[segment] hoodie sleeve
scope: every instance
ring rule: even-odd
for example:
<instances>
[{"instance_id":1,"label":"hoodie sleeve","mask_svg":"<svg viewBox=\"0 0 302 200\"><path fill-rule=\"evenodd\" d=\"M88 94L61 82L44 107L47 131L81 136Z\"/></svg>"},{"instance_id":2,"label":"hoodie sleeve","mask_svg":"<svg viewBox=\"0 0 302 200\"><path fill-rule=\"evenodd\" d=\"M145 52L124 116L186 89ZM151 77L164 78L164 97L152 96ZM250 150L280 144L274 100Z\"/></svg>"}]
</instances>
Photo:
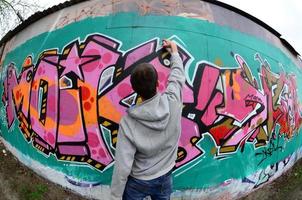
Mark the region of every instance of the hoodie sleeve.
<instances>
[{"instance_id":1,"label":"hoodie sleeve","mask_svg":"<svg viewBox=\"0 0 302 200\"><path fill-rule=\"evenodd\" d=\"M129 134L125 134L125 124L123 118L120 124L118 135L117 144L115 155L115 164L113 172L111 187L111 200L121 200L125 187L127 180L128 177L131 171L135 153L136 149L133 143L129 137Z\"/></svg>"},{"instance_id":2,"label":"hoodie sleeve","mask_svg":"<svg viewBox=\"0 0 302 200\"><path fill-rule=\"evenodd\" d=\"M171 71L168 80L167 88L166 89L165 94L167 94L170 98L180 102L182 102L182 89L185 82L185 75L183 67L183 63L178 53L176 52L171 54L171 60L170 58L171 66Z\"/></svg>"}]
</instances>

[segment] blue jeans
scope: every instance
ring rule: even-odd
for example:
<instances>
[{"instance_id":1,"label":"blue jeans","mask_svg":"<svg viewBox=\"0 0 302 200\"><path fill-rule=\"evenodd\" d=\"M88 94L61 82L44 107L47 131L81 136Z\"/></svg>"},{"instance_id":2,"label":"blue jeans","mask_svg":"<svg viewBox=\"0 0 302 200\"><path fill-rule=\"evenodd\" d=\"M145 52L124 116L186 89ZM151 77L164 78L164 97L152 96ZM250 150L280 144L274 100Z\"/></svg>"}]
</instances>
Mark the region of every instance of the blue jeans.
<instances>
[{"instance_id":1,"label":"blue jeans","mask_svg":"<svg viewBox=\"0 0 302 200\"><path fill-rule=\"evenodd\" d=\"M172 192L172 169L170 172L162 176L155 179L144 181L146 180L140 180L129 176L126 185L123 196L123 200L143 200L146 196L151 196L152 200L170 200L170 196Z\"/></svg>"}]
</instances>

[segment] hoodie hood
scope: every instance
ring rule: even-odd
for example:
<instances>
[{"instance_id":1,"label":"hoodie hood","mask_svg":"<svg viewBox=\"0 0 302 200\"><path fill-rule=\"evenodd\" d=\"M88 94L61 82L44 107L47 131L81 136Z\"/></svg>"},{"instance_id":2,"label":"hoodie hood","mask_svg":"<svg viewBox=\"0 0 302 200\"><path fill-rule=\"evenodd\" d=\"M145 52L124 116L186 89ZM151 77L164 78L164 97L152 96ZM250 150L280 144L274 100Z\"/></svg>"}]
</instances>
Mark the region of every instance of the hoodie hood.
<instances>
[{"instance_id":1,"label":"hoodie hood","mask_svg":"<svg viewBox=\"0 0 302 200\"><path fill-rule=\"evenodd\" d=\"M164 98L161 98L161 96L158 92L155 96L145 101L140 104L133 107L127 110L127 111L129 115L140 123L147 127L156 130L160 130L158 131L165 129L169 121L170 115L168 103L168 100Z\"/></svg>"}]
</instances>

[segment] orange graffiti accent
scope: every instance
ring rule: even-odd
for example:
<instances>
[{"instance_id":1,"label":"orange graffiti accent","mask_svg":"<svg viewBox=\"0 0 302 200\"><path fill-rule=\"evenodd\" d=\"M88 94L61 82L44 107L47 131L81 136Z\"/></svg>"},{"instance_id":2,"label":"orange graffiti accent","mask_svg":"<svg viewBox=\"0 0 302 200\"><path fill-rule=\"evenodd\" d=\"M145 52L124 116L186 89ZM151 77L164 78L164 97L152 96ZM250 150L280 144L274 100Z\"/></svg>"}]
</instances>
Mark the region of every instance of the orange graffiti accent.
<instances>
[{"instance_id":1,"label":"orange graffiti accent","mask_svg":"<svg viewBox=\"0 0 302 200\"><path fill-rule=\"evenodd\" d=\"M56 49L53 49L45 51L40 54L39 59L49 56L50 56L54 55L52 56L58 55L58 51Z\"/></svg>"},{"instance_id":2,"label":"orange graffiti accent","mask_svg":"<svg viewBox=\"0 0 302 200\"><path fill-rule=\"evenodd\" d=\"M233 86L232 86L234 93L234 95L235 99L239 100L241 99L240 94L240 86L238 82L236 80L237 76L240 76L240 74L235 71L234 78Z\"/></svg>"},{"instance_id":3,"label":"orange graffiti accent","mask_svg":"<svg viewBox=\"0 0 302 200\"><path fill-rule=\"evenodd\" d=\"M225 78L227 87L232 87L234 93L234 97L235 99L240 100L241 99L240 92L241 89L239 83L236 81L238 76L240 76L240 74L239 70L232 71L228 70L226 70L225 74ZM232 85L230 85L230 81L232 78ZM231 77L232 76L234 77Z\"/></svg>"},{"instance_id":4,"label":"orange graffiti accent","mask_svg":"<svg viewBox=\"0 0 302 200\"><path fill-rule=\"evenodd\" d=\"M98 101L98 111L99 115L105 118L109 119L114 122L117 123L119 123L121 119L122 116L118 109L116 109L116 108L106 96L102 96Z\"/></svg>"},{"instance_id":5,"label":"orange graffiti accent","mask_svg":"<svg viewBox=\"0 0 302 200\"><path fill-rule=\"evenodd\" d=\"M86 126L98 124L97 109L97 104L95 103L91 103L91 99L97 98L97 92L96 88L92 87L88 84L79 80L78 79L78 84L81 89L81 96L83 107L83 114L85 121Z\"/></svg>"},{"instance_id":6,"label":"orange graffiti accent","mask_svg":"<svg viewBox=\"0 0 302 200\"><path fill-rule=\"evenodd\" d=\"M45 130L53 129L51 128L56 127L57 123L58 122L55 122L52 118L46 117L46 120L44 120L48 122L47 123L46 122L44 126ZM40 119L39 118L39 113L34 107L30 106L30 114L32 118Z\"/></svg>"},{"instance_id":7,"label":"orange graffiti accent","mask_svg":"<svg viewBox=\"0 0 302 200\"><path fill-rule=\"evenodd\" d=\"M224 76L225 74L225 83L228 88L230 85L230 79L231 71L230 70L226 70Z\"/></svg>"},{"instance_id":8,"label":"orange graffiti accent","mask_svg":"<svg viewBox=\"0 0 302 200\"><path fill-rule=\"evenodd\" d=\"M14 89L13 87L13 92L15 103L17 110L21 110L21 104L24 109L29 108L29 102L31 87L30 88L30 83L25 83L17 85Z\"/></svg>"}]
</instances>

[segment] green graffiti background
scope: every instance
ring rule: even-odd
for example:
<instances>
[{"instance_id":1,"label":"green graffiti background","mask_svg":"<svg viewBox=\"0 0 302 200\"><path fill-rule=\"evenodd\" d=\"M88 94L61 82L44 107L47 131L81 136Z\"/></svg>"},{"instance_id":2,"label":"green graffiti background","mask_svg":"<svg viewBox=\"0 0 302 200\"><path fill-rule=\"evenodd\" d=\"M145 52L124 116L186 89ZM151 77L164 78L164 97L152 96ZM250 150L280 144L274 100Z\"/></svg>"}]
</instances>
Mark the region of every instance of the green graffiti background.
<instances>
[{"instance_id":1,"label":"green graffiti background","mask_svg":"<svg viewBox=\"0 0 302 200\"><path fill-rule=\"evenodd\" d=\"M176 35L179 39L175 39L194 57L187 74L192 78L197 62L203 60L214 63L219 60L224 68L238 67L230 52L238 53L246 60L259 84L258 70L260 66L258 61L254 60L254 56L257 52L270 63L272 71L276 73L283 71L278 63L282 63L286 72L296 74L298 91L301 91L302 80L301 71L281 50L266 42L253 36L242 33L210 22L187 18L160 16L141 16L135 13L121 13L110 16L91 18L76 22L54 31L44 33L26 41L6 55L3 66L7 66L11 62L15 63L19 71L26 56L32 55L35 63L42 50L58 48L61 53L63 46L79 38L82 42L88 34L100 33L122 41L121 50L127 50L146 41L156 37L162 39ZM219 160L210 152L215 145L212 139L207 135L197 144L204 150L205 154L178 170L174 172L174 189L204 188L217 185L229 179L241 179L282 159L291 154L301 146L302 134L297 134L289 140L281 137L278 145L284 147L284 151L276 151L258 166L258 164L263 157L254 155L269 147L262 147L255 150L253 143L247 143L243 152L239 151L232 154L225 159ZM39 162L78 180L98 182L102 184L109 185L111 181L112 167L103 172L98 171L85 164L81 164L59 161L52 155L46 157L37 151L32 145L27 143L19 129L17 119L9 131L4 121L5 117L4 105L1 103L1 116L2 120L1 131L2 137L21 152ZM277 139L271 142L277 145ZM2 95L3 89L2 85L0 91ZM299 93L299 102L302 98Z\"/></svg>"}]
</instances>

